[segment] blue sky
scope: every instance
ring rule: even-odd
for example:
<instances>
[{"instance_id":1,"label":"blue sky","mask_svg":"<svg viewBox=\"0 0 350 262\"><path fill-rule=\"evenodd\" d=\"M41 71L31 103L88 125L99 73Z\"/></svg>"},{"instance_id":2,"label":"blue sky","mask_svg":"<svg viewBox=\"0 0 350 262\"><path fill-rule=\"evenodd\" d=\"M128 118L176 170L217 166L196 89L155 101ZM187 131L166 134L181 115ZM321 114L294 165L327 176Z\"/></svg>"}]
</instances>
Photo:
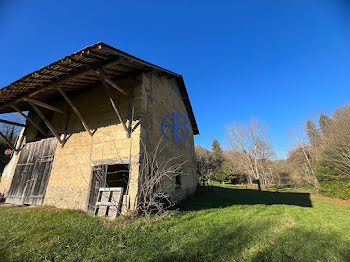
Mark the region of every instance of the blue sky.
<instances>
[{"instance_id":1,"label":"blue sky","mask_svg":"<svg viewBox=\"0 0 350 262\"><path fill-rule=\"evenodd\" d=\"M278 156L284 157L290 143L287 134L288 130L309 117L314 117L322 112L329 113L349 101L350 88L350 5L345 1L328 0L252 1L246 0L226 1L65 1L4 1L0 2L0 87L4 86L26 74L88 45L101 41L153 63L183 74L200 131L194 142L209 148L213 139L218 138L220 142L225 143L225 126L233 121L245 121L254 116L270 124L270 134L274 139Z\"/></svg>"}]
</instances>

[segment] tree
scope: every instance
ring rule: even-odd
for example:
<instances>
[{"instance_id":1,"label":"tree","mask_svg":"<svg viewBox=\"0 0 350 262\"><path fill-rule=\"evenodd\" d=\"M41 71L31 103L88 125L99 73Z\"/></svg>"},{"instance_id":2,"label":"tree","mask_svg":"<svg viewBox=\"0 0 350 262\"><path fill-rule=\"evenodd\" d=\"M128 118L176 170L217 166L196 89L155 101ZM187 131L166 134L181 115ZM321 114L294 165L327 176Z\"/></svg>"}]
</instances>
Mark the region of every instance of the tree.
<instances>
[{"instance_id":1,"label":"tree","mask_svg":"<svg viewBox=\"0 0 350 262\"><path fill-rule=\"evenodd\" d=\"M310 142L311 146L315 147L319 147L320 146L320 142L321 136L320 131L317 127L315 123L311 120L308 120L306 126L306 130L308 138Z\"/></svg>"},{"instance_id":2,"label":"tree","mask_svg":"<svg viewBox=\"0 0 350 262\"><path fill-rule=\"evenodd\" d=\"M197 161L197 169L204 186L205 182L207 182L209 186L210 184L210 179L211 179L213 175L213 171L212 154L209 150L199 145L196 145L195 148L196 157Z\"/></svg>"},{"instance_id":3,"label":"tree","mask_svg":"<svg viewBox=\"0 0 350 262\"><path fill-rule=\"evenodd\" d=\"M4 134L8 141L13 145L14 145L16 141L21 129L20 127L11 125L5 124L0 123L0 132ZM10 155L5 155L4 151L9 148L8 144L0 137L0 177L4 168L8 163L10 159ZM9 121L22 123L24 122L24 118L19 115L13 114L6 114L6 120L10 120Z\"/></svg>"},{"instance_id":4,"label":"tree","mask_svg":"<svg viewBox=\"0 0 350 262\"><path fill-rule=\"evenodd\" d=\"M217 139L214 139L212 145L212 159L214 172L216 177L218 177L222 184L223 182L224 184L224 174L222 169L222 165L224 160L223 153L222 149Z\"/></svg>"},{"instance_id":5,"label":"tree","mask_svg":"<svg viewBox=\"0 0 350 262\"><path fill-rule=\"evenodd\" d=\"M326 164L337 169L338 173L337 178L344 178L350 180L350 114L350 106L346 105L338 109L333 113L332 118L328 118L326 128L324 139L325 143L323 152L322 153L322 161Z\"/></svg>"},{"instance_id":6,"label":"tree","mask_svg":"<svg viewBox=\"0 0 350 262\"><path fill-rule=\"evenodd\" d=\"M168 208L175 205L175 201L170 196L169 189L172 183L166 183L177 178L175 177L183 174L181 170L186 161L179 161L183 155L179 155L172 158L162 158L161 155L164 148L162 145L162 140L161 138L153 151L148 151L144 143L142 143L143 149L143 156L140 164L139 177L139 187L137 197L137 208L138 214L142 214L146 215L163 212Z\"/></svg>"},{"instance_id":7,"label":"tree","mask_svg":"<svg viewBox=\"0 0 350 262\"><path fill-rule=\"evenodd\" d=\"M332 120L326 115L325 114L321 114L319 120L319 124L321 132L325 137L327 134L328 129L331 124Z\"/></svg>"},{"instance_id":8,"label":"tree","mask_svg":"<svg viewBox=\"0 0 350 262\"><path fill-rule=\"evenodd\" d=\"M307 132L307 125L303 124L301 124L301 125L297 127L290 130L289 135L292 140L294 143L294 147L292 151L299 152L300 152L303 159L302 162L305 163L305 175L303 176L310 176L314 177L314 171L317 161L316 163L316 158L314 154L312 154L311 145Z\"/></svg>"},{"instance_id":9,"label":"tree","mask_svg":"<svg viewBox=\"0 0 350 262\"><path fill-rule=\"evenodd\" d=\"M249 172L253 176L257 183L260 191L261 191L261 182L265 182L263 178L265 174L266 166L269 164L267 160L271 159L274 154L271 139L267 136L268 132L268 127L264 123L253 118L249 122L245 123L238 122L234 122L230 125L226 127L227 133L227 139L232 151L241 153L242 159L242 163Z\"/></svg>"}]
</instances>

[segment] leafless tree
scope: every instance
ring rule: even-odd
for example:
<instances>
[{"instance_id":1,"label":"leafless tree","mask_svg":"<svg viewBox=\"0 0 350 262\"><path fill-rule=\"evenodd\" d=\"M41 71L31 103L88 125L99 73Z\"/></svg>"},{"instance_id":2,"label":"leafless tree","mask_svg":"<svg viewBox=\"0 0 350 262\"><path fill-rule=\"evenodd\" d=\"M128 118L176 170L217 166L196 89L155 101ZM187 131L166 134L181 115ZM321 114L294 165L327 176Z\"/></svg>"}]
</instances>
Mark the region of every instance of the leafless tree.
<instances>
[{"instance_id":1,"label":"leafless tree","mask_svg":"<svg viewBox=\"0 0 350 262\"><path fill-rule=\"evenodd\" d=\"M264 165L268 163L265 160L271 159L274 154L271 140L268 136L268 126L262 122L253 118L249 122L245 123L238 122L234 122L226 127L227 135L227 140L230 146L232 151L241 153L242 159L241 159L243 164L250 172L257 181L259 189L261 191L261 187L260 183L264 181Z\"/></svg>"},{"instance_id":2,"label":"leafless tree","mask_svg":"<svg viewBox=\"0 0 350 262\"><path fill-rule=\"evenodd\" d=\"M310 176L314 177L314 173L316 164L316 158L314 154L312 154L311 145L307 135L306 128L306 123L301 123L298 127L294 128L292 128L289 132L289 136L293 142L294 143L294 147L292 151L291 152L296 151L294 152L300 152L302 156L302 160L301 161L299 160L300 165L302 165L306 168L304 168L305 172L305 176ZM294 154L296 157L296 153Z\"/></svg>"},{"instance_id":3,"label":"leafless tree","mask_svg":"<svg viewBox=\"0 0 350 262\"><path fill-rule=\"evenodd\" d=\"M213 166L211 152L207 149L199 145L196 145L195 150L197 162L197 170L200 176L203 186L207 183L209 187L210 185L210 181L211 179L214 175L213 170Z\"/></svg>"},{"instance_id":4,"label":"leafless tree","mask_svg":"<svg viewBox=\"0 0 350 262\"><path fill-rule=\"evenodd\" d=\"M143 155L140 168L139 179L139 188L137 196L137 212L143 214L160 213L164 211L175 204L169 193L170 189L173 185L172 181L174 181L176 176L182 174L182 167L187 162L181 160L182 156L181 155L170 158L165 158L161 157L163 149L162 144L162 140L161 138L153 151L149 152L143 144Z\"/></svg>"},{"instance_id":5,"label":"leafless tree","mask_svg":"<svg viewBox=\"0 0 350 262\"><path fill-rule=\"evenodd\" d=\"M7 124L0 123L0 132L2 132L7 138L11 143L14 143L21 130L21 127L16 126ZM22 123L24 122L24 118L18 114L14 113L12 114L6 114L6 117L2 116L3 119L8 120L14 122ZM0 137L0 143L2 143L3 142Z\"/></svg>"},{"instance_id":6,"label":"leafless tree","mask_svg":"<svg viewBox=\"0 0 350 262\"><path fill-rule=\"evenodd\" d=\"M350 114L350 106L346 105L336 110L333 114L330 122L327 127L328 131L323 138L324 142L324 153L321 159L337 169L339 173L337 177L342 178L350 179Z\"/></svg>"}]
</instances>

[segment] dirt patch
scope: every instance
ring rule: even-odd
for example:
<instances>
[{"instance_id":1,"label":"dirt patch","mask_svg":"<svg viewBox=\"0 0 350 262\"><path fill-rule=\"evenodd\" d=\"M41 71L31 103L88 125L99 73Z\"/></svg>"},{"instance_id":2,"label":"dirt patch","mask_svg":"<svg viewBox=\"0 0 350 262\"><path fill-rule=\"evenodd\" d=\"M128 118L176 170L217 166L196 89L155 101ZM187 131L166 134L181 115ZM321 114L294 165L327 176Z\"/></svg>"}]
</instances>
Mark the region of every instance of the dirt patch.
<instances>
[{"instance_id":1,"label":"dirt patch","mask_svg":"<svg viewBox=\"0 0 350 262\"><path fill-rule=\"evenodd\" d=\"M42 206L30 206L31 208L35 208L39 210L54 212L58 213L59 212L63 211L65 209L57 208L52 206L48 206L44 205Z\"/></svg>"},{"instance_id":2,"label":"dirt patch","mask_svg":"<svg viewBox=\"0 0 350 262\"><path fill-rule=\"evenodd\" d=\"M2 202L0 202L0 208L4 208L7 207L5 208L14 207L23 207L25 206L11 204Z\"/></svg>"},{"instance_id":3,"label":"dirt patch","mask_svg":"<svg viewBox=\"0 0 350 262\"><path fill-rule=\"evenodd\" d=\"M313 198L321 200L323 200L336 203L348 205L350 206L350 200L345 200L334 198L326 197L319 195L313 195Z\"/></svg>"}]
</instances>

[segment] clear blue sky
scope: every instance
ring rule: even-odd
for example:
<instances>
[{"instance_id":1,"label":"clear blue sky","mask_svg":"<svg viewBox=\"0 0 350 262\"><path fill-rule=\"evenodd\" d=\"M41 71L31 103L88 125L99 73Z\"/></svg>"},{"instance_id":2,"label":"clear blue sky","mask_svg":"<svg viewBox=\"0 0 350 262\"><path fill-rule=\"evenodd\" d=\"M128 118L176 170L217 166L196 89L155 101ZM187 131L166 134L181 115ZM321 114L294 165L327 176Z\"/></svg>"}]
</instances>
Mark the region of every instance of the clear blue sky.
<instances>
[{"instance_id":1,"label":"clear blue sky","mask_svg":"<svg viewBox=\"0 0 350 262\"><path fill-rule=\"evenodd\" d=\"M98 41L103 41L129 53L184 75L185 80L200 132L195 142L209 148L213 139L218 138L220 142L225 143L225 126L234 120L244 121L253 116L268 122L279 156L285 156L285 149L290 143L286 134L289 128L310 116L323 112L328 113L349 101L350 91L350 5L346 1L328 0L252 1L246 0L222 1L48 1L0 1L0 87L4 86L24 75L64 56Z\"/></svg>"}]
</instances>

